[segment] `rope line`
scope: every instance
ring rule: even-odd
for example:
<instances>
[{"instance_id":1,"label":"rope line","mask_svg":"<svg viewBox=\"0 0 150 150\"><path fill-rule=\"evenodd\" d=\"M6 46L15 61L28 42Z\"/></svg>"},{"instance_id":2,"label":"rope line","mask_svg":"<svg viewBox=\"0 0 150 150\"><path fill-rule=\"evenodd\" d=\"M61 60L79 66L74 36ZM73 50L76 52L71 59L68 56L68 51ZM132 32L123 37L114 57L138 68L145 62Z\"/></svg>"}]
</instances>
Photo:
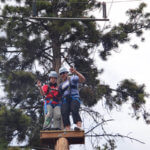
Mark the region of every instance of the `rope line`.
<instances>
[{"instance_id":1,"label":"rope line","mask_svg":"<svg viewBox=\"0 0 150 150\"><path fill-rule=\"evenodd\" d=\"M141 0L121 0L123 1L119 0L118 1L114 1L114 3L119 3L124 2L122 3L128 2L132 2L143 1ZM71 4L89 4L87 3L91 2L93 1L83 2L66 2L65 0L61 3L65 3L68 4L66 3ZM40 1L36 1L39 2L45 2L41 0L38 0ZM58 4L62 2L51 2L54 3L58 3ZM104 2L107 3L112 3L108 1L109 2ZM34 2L34 0L31 1ZM47 2L49 1L44 1ZM102 3L101 1L100 3Z\"/></svg>"}]
</instances>

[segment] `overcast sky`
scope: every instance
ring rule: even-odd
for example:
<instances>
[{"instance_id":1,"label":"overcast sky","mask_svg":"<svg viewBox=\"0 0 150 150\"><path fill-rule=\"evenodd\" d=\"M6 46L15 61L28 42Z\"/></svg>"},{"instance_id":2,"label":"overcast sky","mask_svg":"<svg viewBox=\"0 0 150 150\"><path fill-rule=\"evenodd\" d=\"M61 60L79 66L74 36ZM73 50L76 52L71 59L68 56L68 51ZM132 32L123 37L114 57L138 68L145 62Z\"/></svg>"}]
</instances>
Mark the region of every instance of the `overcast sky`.
<instances>
[{"instance_id":1,"label":"overcast sky","mask_svg":"<svg viewBox=\"0 0 150 150\"><path fill-rule=\"evenodd\" d=\"M135 38L133 41L141 44L138 45L140 46L138 50L130 49L132 48L128 45L130 44L125 44L120 47L118 51L119 53L114 52L112 56L105 62L100 61L99 65L100 65L105 69L104 74L99 78L104 79L105 83L109 83L112 87L116 87L117 83L123 79L127 78L130 79L134 79L137 83L142 84L144 83L146 86L146 90L149 94L150 92L150 71L149 67L150 61L150 45L149 47L150 40L149 38L150 32L147 32L146 34L145 32L146 40L143 44L137 39ZM144 145L136 142L132 142L129 140L124 140L118 139L117 146L118 146L117 150L149 150L150 148L150 126L146 125L142 119L139 121L135 121L135 119L130 119L132 118L128 115L130 108L127 104L126 106L124 106L121 112L116 112L114 111L112 116L111 117L116 120L116 121L110 124L108 129L110 129L114 131L123 133L125 135L129 134L129 135L142 141L146 143ZM113 3L106 4L108 5L107 9L111 8L109 14L108 18L109 18L112 24L116 24L120 22L126 21L127 17L125 15L125 11L129 9L130 8L135 8L142 2L146 2L148 5L147 11L150 10L150 0L133 1L117 0L106 0ZM148 110L150 111L150 103L146 105ZM149 102L150 98L146 100L148 100ZM125 2L120 2L123 1Z\"/></svg>"},{"instance_id":2,"label":"overcast sky","mask_svg":"<svg viewBox=\"0 0 150 150\"><path fill-rule=\"evenodd\" d=\"M149 47L150 39L150 31L144 34L146 37L146 42L141 43L139 39L135 38L132 39L133 43L139 43L139 49L137 50L132 49L128 44L121 45L118 50L118 53L114 52L112 56L105 62L97 59L97 63L99 68L104 68L104 73L100 77L101 80L105 81L105 83L110 85L115 88L118 82L126 78L130 79L134 79L138 84L146 84L146 91L150 94L150 71L149 67L150 61L150 45ZM129 105L126 105L122 107L121 113L114 110L111 114L104 113L106 117L116 119L107 125L108 131L116 133L120 133L124 135L128 135L134 138L136 138L146 143L143 144L125 139L117 139L117 150L150 150L150 126L146 125L142 119L137 121L127 114L131 113ZM130 8L135 8L142 2L148 3L147 12L150 10L150 0L133 1L131 0L105 0L107 2L107 11L109 12L108 17L111 21L104 24L107 25L111 22L111 24L118 24L118 22L124 22L128 19L124 12ZM101 107L99 103L94 109L100 110ZM89 145L82 148L86 150L91 150ZM147 102L147 108L150 112L150 102ZM150 101L150 97L146 100ZM100 23L103 24L105 23Z\"/></svg>"}]
</instances>

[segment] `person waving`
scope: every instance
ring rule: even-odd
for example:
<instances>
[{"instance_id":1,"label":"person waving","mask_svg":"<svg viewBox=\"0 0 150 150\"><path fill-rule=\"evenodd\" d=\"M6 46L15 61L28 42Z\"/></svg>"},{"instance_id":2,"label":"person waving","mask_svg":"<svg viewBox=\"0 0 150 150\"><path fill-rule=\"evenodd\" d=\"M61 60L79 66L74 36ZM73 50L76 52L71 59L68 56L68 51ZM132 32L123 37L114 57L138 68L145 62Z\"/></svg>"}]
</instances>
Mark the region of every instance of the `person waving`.
<instances>
[{"instance_id":1,"label":"person waving","mask_svg":"<svg viewBox=\"0 0 150 150\"><path fill-rule=\"evenodd\" d=\"M41 82L39 81L38 80L37 84L40 90L41 95L45 97L44 100L44 113L45 117L43 126L43 130L60 130L61 126L61 118L60 103L60 99L58 90L57 81L58 76L56 72L55 71L51 71L49 76L50 80L49 84L47 85L42 86Z\"/></svg>"},{"instance_id":2,"label":"person waving","mask_svg":"<svg viewBox=\"0 0 150 150\"><path fill-rule=\"evenodd\" d=\"M71 66L70 71L73 75L69 77L68 74L69 72L67 68L63 67L62 66L59 70L59 73L61 77L62 81L62 82L59 87L59 90L62 97L62 100L61 111L63 123L65 130L70 130L70 120L69 118L70 112L72 113L73 121L76 125L74 129L77 130L81 130L81 127L82 123L81 118L79 113L80 103L80 98L79 94L78 85L79 82L83 82L85 81L85 77L75 69L72 67Z\"/></svg>"}]
</instances>

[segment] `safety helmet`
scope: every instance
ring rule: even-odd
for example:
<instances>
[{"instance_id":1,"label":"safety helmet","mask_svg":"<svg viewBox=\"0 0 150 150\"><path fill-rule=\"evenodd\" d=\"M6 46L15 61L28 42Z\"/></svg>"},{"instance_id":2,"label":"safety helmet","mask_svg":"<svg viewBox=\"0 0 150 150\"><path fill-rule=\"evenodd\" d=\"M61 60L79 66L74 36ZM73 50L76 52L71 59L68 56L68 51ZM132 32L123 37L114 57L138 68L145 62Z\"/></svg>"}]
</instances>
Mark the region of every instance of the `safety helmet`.
<instances>
[{"instance_id":1,"label":"safety helmet","mask_svg":"<svg viewBox=\"0 0 150 150\"><path fill-rule=\"evenodd\" d=\"M51 71L49 75L49 77L53 77L58 78L58 75L56 71Z\"/></svg>"},{"instance_id":2,"label":"safety helmet","mask_svg":"<svg viewBox=\"0 0 150 150\"><path fill-rule=\"evenodd\" d=\"M64 67L61 67L59 70L59 74L64 73L62 72L67 72L68 74L68 69Z\"/></svg>"}]
</instances>

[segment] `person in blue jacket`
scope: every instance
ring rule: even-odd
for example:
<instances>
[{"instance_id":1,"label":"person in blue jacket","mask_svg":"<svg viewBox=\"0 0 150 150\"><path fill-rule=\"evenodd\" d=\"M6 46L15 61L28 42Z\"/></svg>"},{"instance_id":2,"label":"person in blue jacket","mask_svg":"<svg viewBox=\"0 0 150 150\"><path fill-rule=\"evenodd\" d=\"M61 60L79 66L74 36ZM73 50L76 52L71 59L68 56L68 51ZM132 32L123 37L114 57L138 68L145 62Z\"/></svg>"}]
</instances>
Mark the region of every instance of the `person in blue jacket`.
<instances>
[{"instance_id":1,"label":"person in blue jacket","mask_svg":"<svg viewBox=\"0 0 150 150\"><path fill-rule=\"evenodd\" d=\"M78 85L79 82L83 82L85 81L85 77L75 69L72 67L71 66L70 71L73 75L72 76L68 76L69 71L68 70L67 68L63 67L62 66L59 70L59 73L61 77L62 81L62 82L59 87L59 91L62 97L62 100L61 111L63 123L65 130L70 130L70 120L69 118L70 112L72 113L73 121L76 125L74 129L75 130L81 130L82 123L81 118L79 113L80 103L80 98L79 94Z\"/></svg>"}]
</instances>

